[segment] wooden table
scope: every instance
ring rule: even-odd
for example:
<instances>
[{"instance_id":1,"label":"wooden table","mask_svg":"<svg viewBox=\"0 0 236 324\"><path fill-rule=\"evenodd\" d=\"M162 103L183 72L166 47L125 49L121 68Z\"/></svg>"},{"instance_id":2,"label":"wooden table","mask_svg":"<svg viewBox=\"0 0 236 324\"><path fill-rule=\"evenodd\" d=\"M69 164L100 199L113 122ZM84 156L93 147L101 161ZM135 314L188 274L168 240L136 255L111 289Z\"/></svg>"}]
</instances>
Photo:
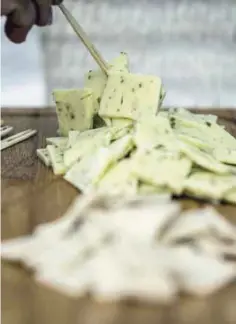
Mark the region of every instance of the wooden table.
<instances>
[{"instance_id":1,"label":"wooden table","mask_svg":"<svg viewBox=\"0 0 236 324\"><path fill-rule=\"evenodd\" d=\"M134 303L118 304L99 304L85 298L76 300L70 299L44 287L38 285L34 282L30 273L18 266L2 262L2 324L75 324L120 324L143 323L204 324L213 324L236 323L236 284L230 286L217 294L206 299L197 299L184 296L176 304L169 307L161 307L157 305L147 305ZM15 131L31 128L39 130L37 136L3 151L1 156L2 166L2 239L12 238L29 233L40 223L50 221L62 215L78 192L69 184L59 177L54 176L51 171L42 165L38 160L35 153L36 149L45 145L45 137L55 136L57 128L55 114L52 109L2 109L2 117L8 125L13 125ZM236 136L236 111L228 109L224 110L209 111L220 116L219 121L225 125L230 132ZM236 224L236 207L225 205L217 208L228 218ZM186 207L197 207L198 203L189 200L182 203Z\"/></svg>"}]
</instances>

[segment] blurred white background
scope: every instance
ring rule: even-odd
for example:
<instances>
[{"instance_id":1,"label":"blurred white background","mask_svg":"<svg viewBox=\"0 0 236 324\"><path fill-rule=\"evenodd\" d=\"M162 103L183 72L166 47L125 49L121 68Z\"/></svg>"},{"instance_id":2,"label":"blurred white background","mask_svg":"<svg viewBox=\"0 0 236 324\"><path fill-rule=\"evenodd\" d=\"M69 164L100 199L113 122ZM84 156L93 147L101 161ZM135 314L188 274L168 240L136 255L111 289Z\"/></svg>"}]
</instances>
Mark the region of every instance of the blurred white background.
<instances>
[{"instance_id":1,"label":"blurred white background","mask_svg":"<svg viewBox=\"0 0 236 324\"><path fill-rule=\"evenodd\" d=\"M40 42L40 32L35 27L29 35L27 40L24 44L16 45L10 42L6 37L4 33L3 20L1 23L1 106L18 107L44 106L46 103L46 85L44 75L42 50Z\"/></svg>"},{"instance_id":2,"label":"blurred white background","mask_svg":"<svg viewBox=\"0 0 236 324\"><path fill-rule=\"evenodd\" d=\"M108 60L117 55L119 51L128 51L130 58L132 71L136 72L157 74L162 77L167 93L165 106L181 106L236 107L236 0L102 0L65 0L65 4L83 26L94 42ZM95 66L89 55L76 37L58 9L54 9L54 25L43 29L34 29L24 45L12 45L2 36L2 106L43 106L52 103L50 94L53 88L83 87L83 75L86 71Z\"/></svg>"}]
</instances>

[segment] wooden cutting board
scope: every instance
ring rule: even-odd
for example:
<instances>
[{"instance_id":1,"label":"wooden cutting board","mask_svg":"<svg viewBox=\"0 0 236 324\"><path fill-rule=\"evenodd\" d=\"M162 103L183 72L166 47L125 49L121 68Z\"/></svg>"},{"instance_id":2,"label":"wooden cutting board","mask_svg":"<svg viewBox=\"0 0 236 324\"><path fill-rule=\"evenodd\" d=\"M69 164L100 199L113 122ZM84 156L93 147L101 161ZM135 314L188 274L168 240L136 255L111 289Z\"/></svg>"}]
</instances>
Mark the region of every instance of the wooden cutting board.
<instances>
[{"instance_id":1,"label":"wooden cutting board","mask_svg":"<svg viewBox=\"0 0 236 324\"><path fill-rule=\"evenodd\" d=\"M133 303L113 304L99 304L92 301L87 298L72 300L51 290L36 284L32 278L31 274L19 266L2 262L2 324L76 324L126 324L153 323L196 324L211 324L236 323L236 309L235 305L236 293L236 283L214 295L205 299L197 299L184 296L174 305L166 307ZM36 149L45 145L45 137L55 136L57 127L54 109L2 109L2 117L7 125L13 125L16 132L29 128L37 129L38 133L35 137L3 151L1 156L2 166L1 176L2 180L2 240L28 234L40 223L51 221L61 216L77 194L76 190L60 177L54 176L52 172L41 164L35 153ZM224 124L229 132L236 136L236 110L225 109L221 110L202 110L201 112L218 114L220 123ZM236 224L236 207L231 205L221 205L217 209L229 219ZM202 204L189 200L183 200L183 208L195 208Z\"/></svg>"}]
</instances>

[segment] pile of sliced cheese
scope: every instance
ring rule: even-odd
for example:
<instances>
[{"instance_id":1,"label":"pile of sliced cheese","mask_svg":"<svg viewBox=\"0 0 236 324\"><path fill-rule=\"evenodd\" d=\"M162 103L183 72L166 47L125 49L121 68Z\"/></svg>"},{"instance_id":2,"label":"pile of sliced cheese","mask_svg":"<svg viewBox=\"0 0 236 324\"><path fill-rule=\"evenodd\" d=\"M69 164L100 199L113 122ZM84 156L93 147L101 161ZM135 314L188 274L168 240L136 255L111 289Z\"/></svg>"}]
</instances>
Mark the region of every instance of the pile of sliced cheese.
<instances>
[{"instance_id":1,"label":"pile of sliced cheese","mask_svg":"<svg viewBox=\"0 0 236 324\"><path fill-rule=\"evenodd\" d=\"M102 71L90 71L85 77L85 89L55 90L53 94L57 109L59 131L62 137L47 138L47 148L37 149L37 154L47 166L51 166L55 174L63 175L65 179L85 194L93 189L110 194L135 195L139 194L166 193L179 196L184 194L193 197L216 201L224 201L236 204L236 139L217 123L217 116L194 114L184 109L171 109L167 112L160 109L165 94L161 81L158 77L135 74L129 72L127 54L122 54L111 63L108 77L104 75Z\"/></svg>"},{"instance_id":2,"label":"pile of sliced cheese","mask_svg":"<svg viewBox=\"0 0 236 324\"><path fill-rule=\"evenodd\" d=\"M131 298L152 302L171 303L182 293L198 296L205 296L214 292L234 281L236 277L236 228L228 222L211 207L181 212L179 203L171 201L168 195L140 196L125 199L109 198L100 194L95 193L77 198L74 203L63 217L51 223L40 225L36 228L32 235L3 242L1 249L2 258L15 261L20 261L35 271L35 277L38 282L74 297L89 294L98 301L110 301Z\"/></svg>"}]
</instances>

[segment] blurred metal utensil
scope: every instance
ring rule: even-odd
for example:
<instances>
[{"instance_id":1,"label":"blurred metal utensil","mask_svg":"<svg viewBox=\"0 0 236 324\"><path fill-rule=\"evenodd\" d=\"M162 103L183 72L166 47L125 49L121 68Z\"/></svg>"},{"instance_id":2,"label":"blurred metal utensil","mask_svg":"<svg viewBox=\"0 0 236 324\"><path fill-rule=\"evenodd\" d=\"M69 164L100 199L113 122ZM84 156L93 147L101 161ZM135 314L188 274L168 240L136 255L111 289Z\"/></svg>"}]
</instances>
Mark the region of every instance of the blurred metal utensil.
<instances>
[{"instance_id":1,"label":"blurred metal utensil","mask_svg":"<svg viewBox=\"0 0 236 324\"><path fill-rule=\"evenodd\" d=\"M103 72L107 75L108 68L107 64L98 51L89 39L88 37L82 28L72 15L65 7L63 4L58 4L58 6L73 29L77 35L86 47Z\"/></svg>"}]
</instances>

